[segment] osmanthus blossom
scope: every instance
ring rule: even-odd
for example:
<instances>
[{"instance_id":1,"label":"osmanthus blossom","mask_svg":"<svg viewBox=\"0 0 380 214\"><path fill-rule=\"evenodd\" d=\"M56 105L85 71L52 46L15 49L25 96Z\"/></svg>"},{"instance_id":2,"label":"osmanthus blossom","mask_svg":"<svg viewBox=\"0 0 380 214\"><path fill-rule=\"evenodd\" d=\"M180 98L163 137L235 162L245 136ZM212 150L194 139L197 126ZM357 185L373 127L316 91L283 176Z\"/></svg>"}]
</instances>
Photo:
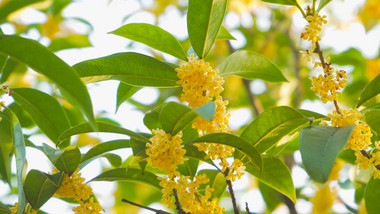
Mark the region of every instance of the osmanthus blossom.
<instances>
[{"instance_id":1,"label":"osmanthus blossom","mask_svg":"<svg viewBox=\"0 0 380 214\"><path fill-rule=\"evenodd\" d=\"M369 126L365 122L361 120L362 114L356 109L340 109L338 106L338 96L345 87L345 84L348 82L346 72L343 70L338 70L332 67L329 58L325 61L324 61L322 53L318 45L318 41L320 41L319 33L323 24L326 24L325 16L321 17L318 13L314 13L314 15L309 15L305 18L309 23L305 28L305 32L301 33L301 38L312 42L312 46L310 50L306 51L307 56L311 58L311 60L314 64L314 68L321 67L323 68L323 74L321 74L317 77L314 76L311 78L312 82L312 89L319 98L325 103L330 102L334 102L336 109L331 114L327 114L331 121L324 121L320 124L335 127L342 127L352 125L356 125L344 149L351 149L355 151L356 161L360 169L368 169L374 166L380 166L380 146L377 146L368 153L367 151L372 143L371 140L372 134ZM375 178L380 178L380 172L377 168L372 171L371 175ZM317 62L311 55L315 52L318 54L321 61Z\"/></svg>"}]
</instances>

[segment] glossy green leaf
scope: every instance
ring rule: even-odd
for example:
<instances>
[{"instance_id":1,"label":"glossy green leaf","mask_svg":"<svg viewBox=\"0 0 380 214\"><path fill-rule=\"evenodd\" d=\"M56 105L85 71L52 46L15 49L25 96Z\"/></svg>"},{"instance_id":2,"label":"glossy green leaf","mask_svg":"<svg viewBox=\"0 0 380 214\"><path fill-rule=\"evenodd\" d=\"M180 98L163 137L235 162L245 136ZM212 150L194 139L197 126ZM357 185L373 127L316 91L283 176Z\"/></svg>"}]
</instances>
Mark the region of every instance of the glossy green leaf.
<instances>
[{"instance_id":1,"label":"glossy green leaf","mask_svg":"<svg viewBox=\"0 0 380 214\"><path fill-rule=\"evenodd\" d=\"M181 165L177 165L178 169L177 169L180 174L186 176L190 176L192 179L195 176L198 169L199 164L199 160L190 158L182 164Z\"/></svg>"},{"instance_id":2,"label":"glossy green leaf","mask_svg":"<svg viewBox=\"0 0 380 214\"><path fill-rule=\"evenodd\" d=\"M33 209L38 209L53 196L56 191L59 187L63 179L63 173L61 172L51 175L42 172L37 170L32 169L27 175L25 180L24 187L25 195L28 202L29 202Z\"/></svg>"},{"instance_id":3,"label":"glossy green leaf","mask_svg":"<svg viewBox=\"0 0 380 214\"><path fill-rule=\"evenodd\" d=\"M138 87L126 84L127 83L120 82L117 90L116 105L116 111L117 111L122 103L126 101L139 90L142 88L140 87Z\"/></svg>"},{"instance_id":4,"label":"glossy green leaf","mask_svg":"<svg viewBox=\"0 0 380 214\"><path fill-rule=\"evenodd\" d=\"M73 174L78 167L81 161L81 153L78 146L69 146L59 156L55 159L53 163L56 168L60 171L62 171L66 173L70 176Z\"/></svg>"},{"instance_id":5,"label":"glossy green leaf","mask_svg":"<svg viewBox=\"0 0 380 214\"><path fill-rule=\"evenodd\" d=\"M298 5L297 1L295 0L262 0L262 1L270 3L285 5L294 5L294 6Z\"/></svg>"},{"instance_id":6,"label":"glossy green leaf","mask_svg":"<svg viewBox=\"0 0 380 214\"><path fill-rule=\"evenodd\" d=\"M187 126L192 124L190 123L199 115L205 116L208 119L212 119L215 109L215 105L211 102L204 105L193 111L190 107L184 105L176 102L168 102L162 107L159 118L164 131L172 135L176 135L176 134Z\"/></svg>"},{"instance_id":7,"label":"glossy green leaf","mask_svg":"<svg viewBox=\"0 0 380 214\"><path fill-rule=\"evenodd\" d=\"M258 182L258 187L263 198L265 202L267 208L266 212L271 213L282 203L281 195L275 190L262 182Z\"/></svg>"},{"instance_id":8,"label":"glossy green leaf","mask_svg":"<svg viewBox=\"0 0 380 214\"><path fill-rule=\"evenodd\" d=\"M209 159L205 159L206 155L206 153L198 150L198 147L195 146L191 144L185 144L184 147L185 151L186 149L185 157L187 157L195 159L209 163L211 165L213 165L213 162Z\"/></svg>"},{"instance_id":9,"label":"glossy green leaf","mask_svg":"<svg viewBox=\"0 0 380 214\"><path fill-rule=\"evenodd\" d=\"M146 143L132 138L130 141L131 149L132 147L133 154L136 158L137 161L138 159L138 163L139 165L141 170L144 172L145 168L147 164L147 161L144 159L147 157L146 152Z\"/></svg>"},{"instance_id":10,"label":"glossy green leaf","mask_svg":"<svg viewBox=\"0 0 380 214\"><path fill-rule=\"evenodd\" d=\"M180 59L187 61L187 56L178 40L170 33L155 25L148 24L144 23L131 23L123 26L110 33L117 35L142 43L146 45L155 49L171 55Z\"/></svg>"},{"instance_id":11,"label":"glossy green leaf","mask_svg":"<svg viewBox=\"0 0 380 214\"><path fill-rule=\"evenodd\" d=\"M215 39L220 40L236 40L236 38L232 36L224 26L221 26L221 27L217 35L217 38Z\"/></svg>"},{"instance_id":12,"label":"glossy green leaf","mask_svg":"<svg viewBox=\"0 0 380 214\"><path fill-rule=\"evenodd\" d=\"M353 125L340 128L324 126L312 126L305 128L301 131L300 138L300 151L305 170L306 170L311 178L316 181L321 183L326 182L330 174L333 165L339 153L344 147L347 143L355 126L356 125Z\"/></svg>"},{"instance_id":13,"label":"glossy green leaf","mask_svg":"<svg viewBox=\"0 0 380 214\"><path fill-rule=\"evenodd\" d=\"M7 183L11 186L11 163L13 152L13 142L12 129L11 112L7 110L3 110L5 111L0 111L0 118L2 118L2 120L0 120L0 176L3 181Z\"/></svg>"},{"instance_id":14,"label":"glossy green leaf","mask_svg":"<svg viewBox=\"0 0 380 214\"><path fill-rule=\"evenodd\" d=\"M207 185L208 185L215 190L211 193L211 197L209 198L216 198L219 200L224 192L225 192L227 185L226 179L225 178L223 174L216 170L211 170L205 169L207 170L201 170L196 174L199 175L205 174L209 180L206 184L201 184L199 189L202 194L204 194L204 191Z\"/></svg>"},{"instance_id":15,"label":"glossy green leaf","mask_svg":"<svg viewBox=\"0 0 380 214\"><path fill-rule=\"evenodd\" d=\"M111 151L124 148L130 148L130 145L129 140L115 140L113 141L105 142L97 145L93 147L87 152L84 155L81 160L81 163L80 168L82 168L86 165L91 161L96 158L105 153Z\"/></svg>"},{"instance_id":16,"label":"glossy green leaf","mask_svg":"<svg viewBox=\"0 0 380 214\"><path fill-rule=\"evenodd\" d=\"M173 67L152 57L137 53L129 52L124 53L119 53L104 57L81 62L73 66L78 72L83 82L90 83L112 79L115 80L119 80L125 83L136 86L170 87L175 87L179 85L175 82L179 80Z\"/></svg>"},{"instance_id":17,"label":"glossy green leaf","mask_svg":"<svg viewBox=\"0 0 380 214\"><path fill-rule=\"evenodd\" d=\"M12 111L17 117L20 123L23 128L30 128L35 125L33 121L27 112L23 109L21 105L16 102L13 102L7 107L12 110Z\"/></svg>"},{"instance_id":18,"label":"glossy green leaf","mask_svg":"<svg viewBox=\"0 0 380 214\"><path fill-rule=\"evenodd\" d=\"M364 89L361 94L358 100L357 107L358 107L364 104L372 99L376 99L379 100L380 98L380 96L378 96L380 93L380 86L379 88L380 82L380 75L377 75Z\"/></svg>"},{"instance_id":19,"label":"glossy green leaf","mask_svg":"<svg viewBox=\"0 0 380 214\"><path fill-rule=\"evenodd\" d=\"M119 169L115 169L109 170L94 178L90 181L120 181L124 180L128 181L141 182L147 184L148 184L159 189L163 188L159 185L159 182L158 177L154 174L145 170L143 174L142 170L134 168L117 168Z\"/></svg>"},{"instance_id":20,"label":"glossy green leaf","mask_svg":"<svg viewBox=\"0 0 380 214\"><path fill-rule=\"evenodd\" d=\"M70 123L65 112L62 107L57 100L50 95L35 89L29 88L11 88L15 92L12 96L14 100L22 106L29 114L33 120L39 127L53 142L57 142L59 136L66 130L70 127ZM70 144L69 138L65 144L66 146Z\"/></svg>"},{"instance_id":21,"label":"glossy green leaf","mask_svg":"<svg viewBox=\"0 0 380 214\"><path fill-rule=\"evenodd\" d=\"M262 160L261 156L257 150L247 141L239 136L227 133L211 133L213 134L208 134L194 140L189 143L215 143L227 145L235 148L246 155L250 159L253 164L253 166L257 167L260 170L262 170Z\"/></svg>"},{"instance_id":22,"label":"glossy green leaf","mask_svg":"<svg viewBox=\"0 0 380 214\"><path fill-rule=\"evenodd\" d=\"M23 176L26 160L26 151L25 146L24 137L21 126L15 114L12 111L11 116L12 114L12 120L11 118L13 131L12 133L13 135L13 141L15 149L16 166L17 172L18 197L19 207L21 208L25 208L26 204L26 200L23 185L24 187L23 180L24 174ZM22 209L21 209L17 211L17 214L21 214L22 213ZM6 110L10 111L9 109Z\"/></svg>"},{"instance_id":23,"label":"glossy green leaf","mask_svg":"<svg viewBox=\"0 0 380 214\"><path fill-rule=\"evenodd\" d=\"M263 153L272 147L278 144L282 144L290 141L294 137L294 133L298 131L301 127L308 126L309 120L296 110L290 107L284 106L279 106L265 111L255 119L252 123L248 125L242 133L241 137L245 139L252 145L256 148L259 153Z\"/></svg>"},{"instance_id":24,"label":"glossy green leaf","mask_svg":"<svg viewBox=\"0 0 380 214\"><path fill-rule=\"evenodd\" d=\"M74 35L69 35L65 37L60 38L56 38L52 40L48 47L50 50L54 52L66 49L76 48L91 47L91 44L89 40L88 35L72 34Z\"/></svg>"},{"instance_id":25,"label":"glossy green leaf","mask_svg":"<svg viewBox=\"0 0 380 214\"><path fill-rule=\"evenodd\" d=\"M291 175L290 171L286 165L279 159L275 157L263 155L263 170L259 171L251 162L245 163L246 171L251 174L257 178L262 182L285 195L295 203L296 203L296 194L295 189Z\"/></svg>"},{"instance_id":26,"label":"glossy green leaf","mask_svg":"<svg viewBox=\"0 0 380 214\"><path fill-rule=\"evenodd\" d=\"M287 80L282 73L278 67L272 62L261 54L249 51L243 50L239 50L241 51L236 51L231 55L222 61L217 67L220 71L219 75L223 77L232 75L236 75L248 79L260 79L271 82L287 82Z\"/></svg>"},{"instance_id":27,"label":"glossy green leaf","mask_svg":"<svg viewBox=\"0 0 380 214\"><path fill-rule=\"evenodd\" d=\"M319 5L317 11L318 12L329 3L333 0L320 0L319 3Z\"/></svg>"},{"instance_id":28,"label":"glossy green leaf","mask_svg":"<svg viewBox=\"0 0 380 214\"><path fill-rule=\"evenodd\" d=\"M27 39L13 35L4 35L0 37L0 53L6 54L24 63L29 66L35 71L44 75L53 81L62 92L73 104L81 109L87 117L87 118L95 130L95 121L93 113L92 103L86 87L80 80L76 72L66 63L55 55L44 46L33 40Z\"/></svg>"},{"instance_id":29,"label":"glossy green leaf","mask_svg":"<svg viewBox=\"0 0 380 214\"><path fill-rule=\"evenodd\" d=\"M369 181L365 188L364 196L365 206L368 214L378 214L380 209L380 204L378 201L378 200L380 197L380 179L376 179L372 177Z\"/></svg>"},{"instance_id":30,"label":"glossy green leaf","mask_svg":"<svg viewBox=\"0 0 380 214\"><path fill-rule=\"evenodd\" d=\"M376 135L380 140L380 119L379 121L380 115L380 109L371 109L367 111L362 115L364 116L363 118L365 122L369 125L373 134Z\"/></svg>"},{"instance_id":31,"label":"glossy green leaf","mask_svg":"<svg viewBox=\"0 0 380 214\"><path fill-rule=\"evenodd\" d=\"M147 128L151 130L156 129L163 129L159 119L160 115L160 109L155 109L150 112L146 113L143 120L144 124Z\"/></svg>"},{"instance_id":32,"label":"glossy green leaf","mask_svg":"<svg viewBox=\"0 0 380 214\"><path fill-rule=\"evenodd\" d=\"M121 166L122 162L122 160L120 156L115 154L109 153L105 153L107 154L103 154L102 157L106 158L111 165L112 167L116 168Z\"/></svg>"},{"instance_id":33,"label":"glossy green leaf","mask_svg":"<svg viewBox=\"0 0 380 214\"><path fill-rule=\"evenodd\" d=\"M317 122L319 123L320 121L328 119L328 117L324 115L320 114L316 112L311 111L303 109L295 109L310 120L314 121L312 122Z\"/></svg>"},{"instance_id":34,"label":"glossy green leaf","mask_svg":"<svg viewBox=\"0 0 380 214\"><path fill-rule=\"evenodd\" d=\"M23 8L35 3L43 1L44 0L10 0L12 1L1 2L3 3L0 8L0 23L5 22L7 17L7 16L16 11Z\"/></svg>"},{"instance_id":35,"label":"glossy green leaf","mask_svg":"<svg viewBox=\"0 0 380 214\"><path fill-rule=\"evenodd\" d=\"M58 150L44 143L43 142L42 150L49 159L50 161L54 162L56 158L57 159L64 151L65 150Z\"/></svg>"},{"instance_id":36,"label":"glossy green leaf","mask_svg":"<svg viewBox=\"0 0 380 214\"><path fill-rule=\"evenodd\" d=\"M96 124L99 132L115 133L120 134L126 135L140 140L144 142L148 142L150 140L144 136L140 134L127 129L122 128L118 126L106 123L101 122L97 122ZM94 132L91 127L89 123L84 123L79 125L78 125L69 129L62 133L58 139L58 144L67 138L78 134Z\"/></svg>"},{"instance_id":37,"label":"glossy green leaf","mask_svg":"<svg viewBox=\"0 0 380 214\"><path fill-rule=\"evenodd\" d=\"M8 60L8 55L4 55L0 54L0 78L1 76L1 75L6 64ZM0 26L0 35L4 35L4 34L2 30ZM1 80L0 83L2 83Z\"/></svg>"},{"instance_id":38,"label":"glossy green leaf","mask_svg":"<svg viewBox=\"0 0 380 214\"><path fill-rule=\"evenodd\" d=\"M227 0L189 0L188 12L187 17L187 25L189 36L192 46L194 50L200 58L205 58L208 54L214 44L223 21L227 6Z\"/></svg>"}]
</instances>

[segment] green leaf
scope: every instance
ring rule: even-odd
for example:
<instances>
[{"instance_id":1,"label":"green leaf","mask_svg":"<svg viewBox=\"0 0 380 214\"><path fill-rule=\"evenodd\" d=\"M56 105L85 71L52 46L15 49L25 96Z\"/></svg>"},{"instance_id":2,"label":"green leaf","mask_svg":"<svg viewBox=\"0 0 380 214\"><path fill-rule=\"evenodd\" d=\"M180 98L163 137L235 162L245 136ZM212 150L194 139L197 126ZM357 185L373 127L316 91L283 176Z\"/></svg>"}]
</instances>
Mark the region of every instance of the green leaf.
<instances>
[{"instance_id":1,"label":"green leaf","mask_svg":"<svg viewBox=\"0 0 380 214\"><path fill-rule=\"evenodd\" d=\"M237 149L249 157L249 158L253 164L253 166L257 167L260 170L262 170L262 159L258 151L247 141L239 136L227 133L211 133L213 134L208 134L194 140L190 142L191 144L196 143L215 143L227 145L233 147Z\"/></svg>"},{"instance_id":2,"label":"green leaf","mask_svg":"<svg viewBox=\"0 0 380 214\"><path fill-rule=\"evenodd\" d=\"M57 86L73 104L81 109L87 117L87 118L95 130L95 119L93 113L92 103L87 89L80 80L76 72L67 64L38 42L13 35L2 35L0 38L0 53L6 54L28 65L35 71L44 75L56 83Z\"/></svg>"},{"instance_id":3,"label":"green leaf","mask_svg":"<svg viewBox=\"0 0 380 214\"><path fill-rule=\"evenodd\" d=\"M178 172L180 172L180 174L186 176L190 176L192 179L195 176L198 169L199 164L199 160L195 159L190 159L186 161L183 164L179 165L178 166Z\"/></svg>"},{"instance_id":4,"label":"green leaf","mask_svg":"<svg viewBox=\"0 0 380 214\"><path fill-rule=\"evenodd\" d=\"M12 110L12 111L17 117L20 123L23 128L30 128L35 125L33 121L29 115L22 107L22 106L15 102L13 102L7 107Z\"/></svg>"},{"instance_id":5,"label":"green leaf","mask_svg":"<svg viewBox=\"0 0 380 214\"><path fill-rule=\"evenodd\" d=\"M0 118L3 118L0 121L0 172L0 176L3 181L7 183L11 186L11 162L13 154L13 138L12 129L11 112L7 110L3 110L5 111L0 111Z\"/></svg>"},{"instance_id":6,"label":"green leaf","mask_svg":"<svg viewBox=\"0 0 380 214\"><path fill-rule=\"evenodd\" d=\"M57 157L53 163L56 168L60 171L62 171L66 173L70 176L75 172L79 165L81 161L81 153L78 146L68 146L64 151L64 152Z\"/></svg>"},{"instance_id":7,"label":"green leaf","mask_svg":"<svg viewBox=\"0 0 380 214\"><path fill-rule=\"evenodd\" d=\"M80 168L82 168L86 165L91 161L96 158L105 153L111 151L124 148L130 148L130 145L129 140L115 140L113 141L105 142L97 145L92 148L86 153L84 155L81 160L81 163Z\"/></svg>"},{"instance_id":8,"label":"green leaf","mask_svg":"<svg viewBox=\"0 0 380 214\"><path fill-rule=\"evenodd\" d=\"M119 53L104 57L81 62L73 66L78 72L83 82L90 83L112 79L115 80L119 80L125 83L136 86L170 87L175 87L179 86L175 83L179 80L173 67L152 57L141 54L130 52Z\"/></svg>"},{"instance_id":9,"label":"green leaf","mask_svg":"<svg viewBox=\"0 0 380 214\"><path fill-rule=\"evenodd\" d=\"M192 46L197 54L201 58L205 58L208 54L214 43L216 39L220 28L223 21L227 6L227 0L190 0L189 2L187 18L187 25L189 36Z\"/></svg>"},{"instance_id":10,"label":"green leaf","mask_svg":"<svg viewBox=\"0 0 380 214\"><path fill-rule=\"evenodd\" d=\"M305 128L301 131L300 138L300 149L301 155L305 170L306 170L311 178L316 181L322 183L327 181L333 165L339 153L344 147L347 143L355 126L356 125L351 125L344 127L340 128L324 126L312 126Z\"/></svg>"},{"instance_id":11,"label":"green leaf","mask_svg":"<svg viewBox=\"0 0 380 214\"><path fill-rule=\"evenodd\" d=\"M380 109L371 109L367 111L362 115L364 116L363 118L365 122L369 125L373 134L375 134L380 140L380 119L379 121L380 115Z\"/></svg>"},{"instance_id":12,"label":"green leaf","mask_svg":"<svg viewBox=\"0 0 380 214\"><path fill-rule=\"evenodd\" d=\"M17 172L18 197L19 207L21 208L25 208L26 204L26 200L24 191L23 186L23 176L26 160L26 152L24 139L24 135L23 135L21 126L15 114L12 111L12 117L11 122L12 120L13 136L13 141L15 149L16 164ZM21 214L23 209L17 210L17 214ZM11 110L6 109L9 111Z\"/></svg>"},{"instance_id":13,"label":"green leaf","mask_svg":"<svg viewBox=\"0 0 380 214\"><path fill-rule=\"evenodd\" d=\"M39 127L53 142L57 142L58 137L66 130L70 127L70 123L65 112L62 107L57 100L50 95L35 89L29 88L11 88L14 92L12 96L14 100L22 106L29 114L33 120ZM63 144L61 144L66 146L70 144L69 139Z\"/></svg>"},{"instance_id":14,"label":"green leaf","mask_svg":"<svg viewBox=\"0 0 380 214\"><path fill-rule=\"evenodd\" d=\"M330 2L333 0L320 0L319 5L317 11L318 12L325 6Z\"/></svg>"},{"instance_id":15,"label":"green leaf","mask_svg":"<svg viewBox=\"0 0 380 214\"><path fill-rule=\"evenodd\" d=\"M298 4L296 0L262 0L262 1L270 3L285 5L292 5L297 6Z\"/></svg>"},{"instance_id":16,"label":"green leaf","mask_svg":"<svg viewBox=\"0 0 380 214\"><path fill-rule=\"evenodd\" d=\"M107 154L103 154L102 157L104 157L108 160L112 167L116 168L121 166L122 162L122 160L120 156L115 154L109 153L105 153Z\"/></svg>"},{"instance_id":17,"label":"green leaf","mask_svg":"<svg viewBox=\"0 0 380 214\"><path fill-rule=\"evenodd\" d=\"M369 101L373 98L379 99L379 96L376 96L380 94L380 86L379 88L380 82L380 75L377 75L364 89L360 95L359 99L358 100L357 107L358 107L364 104Z\"/></svg>"},{"instance_id":18,"label":"green leaf","mask_svg":"<svg viewBox=\"0 0 380 214\"><path fill-rule=\"evenodd\" d=\"M215 39L220 40L235 40L237 39L233 37L224 26L221 26L221 27L217 35L217 38Z\"/></svg>"},{"instance_id":19,"label":"green leaf","mask_svg":"<svg viewBox=\"0 0 380 214\"><path fill-rule=\"evenodd\" d=\"M185 128L189 125L191 125L191 122L199 115L205 116L208 120L213 117L215 109L215 105L211 102L204 105L193 111L191 108L182 104L174 102L167 102L162 108L159 116L160 122L165 132L169 133L173 136Z\"/></svg>"},{"instance_id":20,"label":"green leaf","mask_svg":"<svg viewBox=\"0 0 380 214\"><path fill-rule=\"evenodd\" d=\"M142 88L126 84L122 82L120 82L117 90L117 94L116 101L117 101L116 106L116 111L117 111L122 103L126 101L139 90Z\"/></svg>"},{"instance_id":21,"label":"green leaf","mask_svg":"<svg viewBox=\"0 0 380 214\"><path fill-rule=\"evenodd\" d=\"M127 135L134 138L138 139L144 142L148 142L150 140L144 136L140 134L127 129L122 128L118 126L106 123L100 122L96 122L97 127L99 132L115 133L120 134ZM58 144L67 138L78 134L94 132L89 123L85 123L78 125L71 128L62 133L58 139Z\"/></svg>"},{"instance_id":22,"label":"green leaf","mask_svg":"<svg viewBox=\"0 0 380 214\"><path fill-rule=\"evenodd\" d=\"M25 195L28 202L29 202L33 209L38 209L47 201L51 198L59 187L63 179L63 173L61 172L51 175L42 172L37 170L32 169L27 175L25 180L24 187Z\"/></svg>"},{"instance_id":23,"label":"green leaf","mask_svg":"<svg viewBox=\"0 0 380 214\"><path fill-rule=\"evenodd\" d=\"M43 142L42 150L46 155L49 159L50 161L54 162L58 157L59 156L65 151L63 150L58 150L54 148L53 148L48 145L44 143Z\"/></svg>"},{"instance_id":24,"label":"green leaf","mask_svg":"<svg viewBox=\"0 0 380 214\"><path fill-rule=\"evenodd\" d=\"M380 204L378 201L378 200L380 196L380 179L377 179L372 177L369 181L365 188L364 197L365 204L366 208L368 214L376 214L379 212L380 208Z\"/></svg>"},{"instance_id":25,"label":"green leaf","mask_svg":"<svg viewBox=\"0 0 380 214\"><path fill-rule=\"evenodd\" d=\"M54 39L49 45L48 48L53 52L54 52L65 49L77 48L90 47L92 46L89 40L88 35L72 34L74 35L69 35L65 37L59 38Z\"/></svg>"},{"instance_id":26,"label":"green leaf","mask_svg":"<svg viewBox=\"0 0 380 214\"><path fill-rule=\"evenodd\" d=\"M144 23L130 23L132 24L127 24L110 33L117 35L142 43L146 45L155 49L171 55L180 59L187 61L187 56L178 40L170 33L155 25L148 24Z\"/></svg>"},{"instance_id":27,"label":"green leaf","mask_svg":"<svg viewBox=\"0 0 380 214\"><path fill-rule=\"evenodd\" d=\"M251 162L245 163L246 171L251 174L257 178L262 182L285 195L295 203L296 203L296 194L295 189L291 175L290 171L286 165L279 159L275 157L263 155L263 170L259 171Z\"/></svg>"},{"instance_id":28,"label":"green leaf","mask_svg":"<svg viewBox=\"0 0 380 214\"><path fill-rule=\"evenodd\" d=\"M143 172L142 170L134 168L117 168L119 169L115 169L109 170L94 178L90 181L120 181L124 180L128 181L141 182L147 184L148 184L159 189L163 188L159 185L159 182L158 177L154 174L150 172L146 171Z\"/></svg>"},{"instance_id":29,"label":"green leaf","mask_svg":"<svg viewBox=\"0 0 380 214\"><path fill-rule=\"evenodd\" d=\"M271 213L282 203L282 200L280 194L275 190L262 182L258 182L258 187L263 198L265 202L267 208L266 212Z\"/></svg>"},{"instance_id":30,"label":"green leaf","mask_svg":"<svg viewBox=\"0 0 380 214\"><path fill-rule=\"evenodd\" d=\"M206 153L198 150L198 147L195 146L191 144L184 144L184 149L186 150L185 157L189 157L195 159L209 163L211 165L213 165L213 162L209 159L205 159L206 155Z\"/></svg>"},{"instance_id":31,"label":"green leaf","mask_svg":"<svg viewBox=\"0 0 380 214\"><path fill-rule=\"evenodd\" d=\"M149 129L151 130L156 129L163 129L159 119L160 115L160 109L154 109L150 112L145 114L143 121L145 126Z\"/></svg>"},{"instance_id":32,"label":"green leaf","mask_svg":"<svg viewBox=\"0 0 380 214\"><path fill-rule=\"evenodd\" d=\"M260 79L271 82L287 82L287 80L282 73L278 67L272 62L261 54L249 51L243 50L239 50L241 51L236 51L231 55L222 61L217 67L220 71L219 75L223 77L232 75L236 75L248 79Z\"/></svg>"},{"instance_id":33,"label":"green leaf","mask_svg":"<svg viewBox=\"0 0 380 214\"><path fill-rule=\"evenodd\" d=\"M16 11L32 4L43 1L44 0L14 0L10 1L2 2L3 3L0 8L0 23L2 23L6 21L7 16Z\"/></svg>"},{"instance_id":34,"label":"green leaf","mask_svg":"<svg viewBox=\"0 0 380 214\"><path fill-rule=\"evenodd\" d=\"M301 127L306 126L309 122L309 120L296 110L290 107L284 106L279 106L265 111L260 115L250 124L246 128L242 133L241 137L245 139L252 145L256 148L259 153L263 153L272 147L278 144L283 144L288 142L294 137L294 133L298 131Z\"/></svg>"},{"instance_id":35,"label":"green leaf","mask_svg":"<svg viewBox=\"0 0 380 214\"><path fill-rule=\"evenodd\" d=\"M146 152L146 143L141 141L139 141L135 139L131 139L130 142L131 147L133 152L133 154L137 159L135 160L138 160L138 163L142 171L144 172L145 168L147 164L147 161L144 159L147 157Z\"/></svg>"}]
</instances>

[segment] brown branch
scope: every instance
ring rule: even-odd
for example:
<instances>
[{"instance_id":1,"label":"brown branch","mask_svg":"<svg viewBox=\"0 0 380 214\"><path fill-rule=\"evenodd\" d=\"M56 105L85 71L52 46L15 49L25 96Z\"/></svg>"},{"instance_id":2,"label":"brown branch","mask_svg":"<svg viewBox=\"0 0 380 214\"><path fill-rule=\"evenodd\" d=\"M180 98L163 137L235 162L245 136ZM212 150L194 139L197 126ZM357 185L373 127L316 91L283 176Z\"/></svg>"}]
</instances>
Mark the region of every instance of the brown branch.
<instances>
[{"instance_id":1,"label":"brown branch","mask_svg":"<svg viewBox=\"0 0 380 214\"><path fill-rule=\"evenodd\" d=\"M247 95L251 105L254 115L253 117L256 117L260 115L261 111L258 107L259 105L256 100L254 95L251 91L250 81L248 80L243 78L243 84L245 88Z\"/></svg>"},{"instance_id":2,"label":"brown branch","mask_svg":"<svg viewBox=\"0 0 380 214\"><path fill-rule=\"evenodd\" d=\"M226 179L226 184L227 182L228 189L230 193L233 206L234 210L234 214L239 214L239 210L237 204L235 196L233 189L231 180ZM227 168L224 173L224 176L227 177L229 173L229 168Z\"/></svg>"},{"instance_id":3,"label":"brown branch","mask_svg":"<svg viewBox=\"0 0 380 214\"><path fill-rule=\"evenodd\" d=\"M246 210L247 214L251 214L250 210L249 209L248 204L249 203L245 202L246 206Z\"/></svg>"},{"instance_id":4,"label":"brown branch","mask_svg":"<svg viewBox=\"0 0 380 214\"><path fill-rule=\"evenodd\" d=\"M179 214L189 214L185 212L182 207L179 200L177 191L174 187L173 192L173 194L175 198L175 202L176 208L177 209Z\"/></svg>"},{"instance_id":5,"label":"brown branch","mask_svg":"<svg viewBox=\"0 0 380 214\"><path fill-rule=\"evenodd\" d=\"M367 151L363 149L363 150L360 151L361 154L367 158L370 159L372 158L372 155L367 152ZM376 165L375 168L379 170L380 170L380 165ZM373 160L372 164L374 162Z\"/></svg>"},{"instance_id":6,"label":"brown branch","mask_svg":"<svg viewBox=\"0 0 380 214\"><path fill-rule=\"evenodd\" d=\"M171 214L171 213L161 210L159 210L145 206L141 205L131 201L124 199L120 200L127 203L128 203L135 206L149 210L158 214Z\"/></svg>"}]
</instances>

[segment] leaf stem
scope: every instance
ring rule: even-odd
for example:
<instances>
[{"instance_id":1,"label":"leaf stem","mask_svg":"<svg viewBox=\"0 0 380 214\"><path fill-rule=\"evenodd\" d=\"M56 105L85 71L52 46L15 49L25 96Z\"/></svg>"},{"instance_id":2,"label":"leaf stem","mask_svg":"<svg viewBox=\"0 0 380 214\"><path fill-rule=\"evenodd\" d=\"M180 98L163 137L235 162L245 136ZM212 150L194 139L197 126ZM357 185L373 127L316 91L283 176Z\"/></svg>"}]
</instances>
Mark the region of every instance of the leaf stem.
<instances>
[{"instance_id":1,"label":"leaf stem","mask_svg":"<svg viewBox=\"0 0 380 214\"><path fill-rule=\"evenodd\" d=\"M135 206L149 210L158 214L172 214L170 213L162 210L158 210L150 207L144 206L128 200L124 199L120 200L127 203L128 203Z\"/></svg>"}]
</instances>

